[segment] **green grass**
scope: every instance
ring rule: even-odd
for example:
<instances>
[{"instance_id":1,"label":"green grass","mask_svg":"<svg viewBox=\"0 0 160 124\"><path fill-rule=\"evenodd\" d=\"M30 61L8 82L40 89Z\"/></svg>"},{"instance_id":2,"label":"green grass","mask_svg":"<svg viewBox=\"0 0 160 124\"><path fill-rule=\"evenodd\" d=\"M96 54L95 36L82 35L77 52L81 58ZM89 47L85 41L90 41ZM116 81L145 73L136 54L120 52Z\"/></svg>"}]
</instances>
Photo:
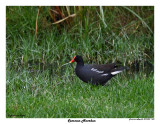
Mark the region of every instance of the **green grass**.
<instances>
[{"instance_id":1,"label":"green grass","mask_svg":"<svg viewBox=\"0 0 160 124\"><path fill-rule=\"evenodd\" d=\"M38 118L42 117L47 118L117 118L154 118L154 69L153 71L154 63L154 7L73 7L61 8L62 13L76 13L76 17L69 19L72 20L69 24L64 23L55 25L52 25L53 21L50 16L49 11L50 7L41 7L39 15L37 35L37 39L35 36L35 26L38 7L10 7L12 6L6 8L6 91L6 117L10 118L11 117ZM62 65L70 61L75 55L82 55L85 63L95 63L100 64L116 62L116 63L129 66L130 70L118 75L109 81L106 86L94 86L85 83L79 80L74 73L75 64L63 66Z\"/></svg>"},{"instance_id":2,"label":"green grass","mask_svg":"<svg viewBox=\"0 0 160 124\"><path fill-rule=\"evenodd\" d=\"M154 84L153 73L148 75L140 74L135 74L134 76L128 75L128 77L126 73L119 75L108 82L109 84L105 86L94 86L85 83L81 81L74 75L72 69L65 72L61 78L57 77L53 77L54 79L50 81L47 71L33 75L27 71L19 72L21 73L10 72L9 77L7 80L7 117L13 117L12 115L19 117L18 115L24 115L25 118L59 118L153 118L154 112Z\"/></svg>"}]
</instances>

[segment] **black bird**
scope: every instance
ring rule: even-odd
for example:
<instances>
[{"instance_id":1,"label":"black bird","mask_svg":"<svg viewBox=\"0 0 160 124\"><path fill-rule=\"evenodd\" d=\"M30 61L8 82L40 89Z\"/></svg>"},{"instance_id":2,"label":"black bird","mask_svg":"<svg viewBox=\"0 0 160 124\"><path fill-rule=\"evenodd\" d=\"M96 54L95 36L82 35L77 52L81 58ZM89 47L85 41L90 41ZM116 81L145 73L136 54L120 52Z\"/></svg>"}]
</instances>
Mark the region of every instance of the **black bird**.
<instances>
[{"instance_id":1,"label":"black bird","mask_svg":"<svg viewBox=\"0 0 160 124\"><path fill-rule=\"evenodd\" d=\"M109 80L117 74L121 72L126 69L128 69L128 67L120 67L119 69L115 63L110 64L96 65L89 65L91 64L84 65L84 63L82 57L78 55L76 55L70 62L70 63L77 62L77 64L75 70L76 75L83 81L87 83L92 83L94 85L105 85L108 80Z\"/></svg>"}]
</instances>

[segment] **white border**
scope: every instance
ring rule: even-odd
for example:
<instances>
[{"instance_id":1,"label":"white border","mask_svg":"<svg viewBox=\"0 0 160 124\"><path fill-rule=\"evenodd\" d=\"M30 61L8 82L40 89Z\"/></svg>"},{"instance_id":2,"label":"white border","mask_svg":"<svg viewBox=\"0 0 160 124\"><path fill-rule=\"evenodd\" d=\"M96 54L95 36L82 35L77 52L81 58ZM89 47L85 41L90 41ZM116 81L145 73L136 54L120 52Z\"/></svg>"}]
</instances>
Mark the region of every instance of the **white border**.
<instances>
[{"instance_id":1,"label":"white border","mask_svg":"<svg viewBox=\"0 0 160 124\"><path fill-rule=\"evenodd\" d=\"M159 0L70 0L69 2L66 0L7 0L5 1L1 0L0 3L0 18L1 16L0 23L1 27L0 38L0 48L1 52L0 57L0 64L1 66L0 77L0 119L2 121L6 121L3 123L16 123L16 124L20 123L24 123L24 120L25 120L26 123L37 123L56 123L54 122L61 123L68 123L68 119L66 118L64 119L6 119L6 96L5 98L6 92L5 86L6 78L6 50L5 37L6 37L5 33L6 29L5 24L5 16L6 18L5 11L5 7L8 6L15 6L19 5L24 6L37 6L39 5L44 6L57 5L61 6L65 5L65 6L69 5L74 6L78 5L87 6L91 6L95 5L97 6L101 5L106 6L121 6L125 5L132 6L155 6L155 32L154 51L155 51L154 55L155 59L154 58L155 66L154 64L155 70L154 77L155 87L154 85L155 91L154 95L155 101L155 120L153 121L129 121L129 119L101 119L95 118L98 124L99 123L108 122L108 123L112 122L112 123L116 122L121 123L121 122L126 123L154 123L160 120L160 72L159 74L160 66L160 37L159 39L160 33L160 4Z\"/></svg>"},{"instance_id":2,"label":"white border","mask_svg":"<svg viewBox=\"0 0 160 124\"><path fill-rule=\"evenodd\" d=\"M6 57L6 51L5 53L6 49L5 40L6 35L5 30L5 7L4 5L0 3L0 4L4 6L0 6L0 18L1 16L0 23L0 28L1 26L0 31L0 67L1 65L0 71L1 69L0 74L0 121L2 117L4 120L5 116L5 111L6 105L5 107L6 100L6 96L5 98L6 94L5 95L6 91L5 93L6 86L5 88L6 84L5 86L6 82L5 84L6 80L6 60L5 55Z\"/></svg>"},{"instance_id":3,"label":"white border","mask_svg":"<svg viewBox=\"0 0 160 124\"><path fill-rule=\"evenodd\" d=\"M153 5L157 2L156 1L158 2L158 0L68 0L70 1L64 0L37 0L39 1L35 0L15 0L17 1L10 0L6 0L6 5L34 5L34 6L41 5L46 6L55 5L64 6L62 5L68 6L66 5L70 6L70 5L74 6L79 5L79 6L81 5L85 6L87 5L92 6L97 5L95 6L99 5L98 6L100 5L107 6L115 5L113 6L117 5L119 6L123 5L121 6L128 5Z\"/></svg>"},{"instance_id":4,"label":"white border","mask_svg":"<svg viewBox=\"0 0 160 124\"><path fill-rule=\"evenodd\" d=\"M160 15L159 17L160 13L160 5L159 3L155 5L155 19L154 17L155 27L154 25L155 29L155 35L154 33L155 38L154 41L155 39L154 50L154 65L155 63L154 68L154 85L155 83L154 88L154 99L155 105L154 103L155 108L154 106L155 114L155 119L156 119L160 120L160 70L159 72L160 66Z\"/></svg>"}]
</instances>

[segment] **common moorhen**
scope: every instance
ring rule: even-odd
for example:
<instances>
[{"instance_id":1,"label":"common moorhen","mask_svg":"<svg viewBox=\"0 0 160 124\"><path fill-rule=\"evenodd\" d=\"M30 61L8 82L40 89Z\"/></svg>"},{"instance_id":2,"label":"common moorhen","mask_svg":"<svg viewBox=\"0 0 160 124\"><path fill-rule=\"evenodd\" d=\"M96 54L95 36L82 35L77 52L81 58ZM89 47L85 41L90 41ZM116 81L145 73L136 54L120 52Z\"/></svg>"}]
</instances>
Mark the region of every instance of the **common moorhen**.
<instances>
[{"instance_id":1,"label":"common moorhen","mask_svg":"<svg viewBox=\"0 0 160 124\"><path fill-rule=\"evenodd\" d=\"M84 63L82 57L78 55L76 55L70 62L70 63L77 62L77 64L75 70L77 76L83 81L87 83L92 83L94 85L105 85L108 80L109 80L117 74L121 72L126 69L128 69L128 67L123 67L117 68L117 65L115 63L111 64L95 65L89 65L91 64L84 65Z\"/></svg>"}]
</instances>

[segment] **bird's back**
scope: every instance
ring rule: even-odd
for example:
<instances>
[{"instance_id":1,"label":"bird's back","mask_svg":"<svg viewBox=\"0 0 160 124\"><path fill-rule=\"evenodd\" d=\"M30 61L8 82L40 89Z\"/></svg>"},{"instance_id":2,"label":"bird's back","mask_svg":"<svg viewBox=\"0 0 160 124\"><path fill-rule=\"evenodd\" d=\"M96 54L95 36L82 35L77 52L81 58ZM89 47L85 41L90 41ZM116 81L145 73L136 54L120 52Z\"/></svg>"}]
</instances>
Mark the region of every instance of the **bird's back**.
<instances>
[{"instance_id":1,"label":"bird's back","mask_svg":"<svg viewBox=\"0 0 160 124\"><path fill-rule=\"evenodd\" d=\"M107 65L85 65L82 67L76 67L75 71L77 76L83 81L87 83L90 82L93 84L99 84L103 85L104 84L110 79L114 76L110 74L112 73L110 73L113 68L114 70L115 64L109 64Z\"/></svg>"}]
</instances>

